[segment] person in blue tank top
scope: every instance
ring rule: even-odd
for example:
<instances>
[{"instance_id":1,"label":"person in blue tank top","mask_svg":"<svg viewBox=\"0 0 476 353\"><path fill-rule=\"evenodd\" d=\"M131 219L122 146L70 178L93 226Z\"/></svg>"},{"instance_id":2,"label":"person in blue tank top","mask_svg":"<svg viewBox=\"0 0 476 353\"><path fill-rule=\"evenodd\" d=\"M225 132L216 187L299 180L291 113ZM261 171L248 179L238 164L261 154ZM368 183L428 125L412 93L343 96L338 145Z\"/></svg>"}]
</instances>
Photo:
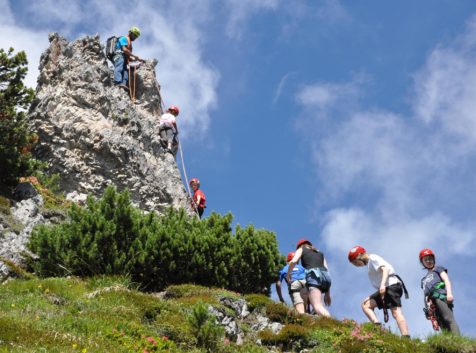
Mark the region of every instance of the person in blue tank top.
<instances>
[{"instance_id":1,"label":"person in blue tank top","mask_svg":"<svg viewBox=\"0 0 476 353\"><path fill-rule=\"evenodd\" d=\"M282 303L285 303L282 293L281 285L283 280L286 280L290 297L296 310L300 313L305 313L307 305L308 293L306 286L305 275L305 270L301 265L296 265L293 269L291 273L291 280L287 282L286 277L288 272L289 264L288 264L279 271L279 278L276 284L276 290L279 298ZM290 252L287 256L287 262L289 263L293 258L295 254L294 252Z\"/></svg>"},{"instance_id":2,"label":"person in blue tank top","mask_svg":"<svg viewBox=\"0 0 476 353\"><path fill-rule=\"evenodd\" d=\"M120 87L128 91L128 68L127 66L129 62L134 60L144 62L144 60L140 58L136 55L132 54L132 42L138 38L141 33L139 27L131 27L127 36L122 36L117 39L116 49L113 60L114 64L114 82Z\"/></svg>"},{"instance_id":3,"label":"person in blue tank top","mask_svg":"<svg viewBox=\"0 0 476 353\"><path fill-rule=\"evenodd\" d=\"M300 260L306 271L306 286L309 292L309 301L317 315L328 317L330 317L330 314L324 305L330 306L331 302L330 289L331 283L331 279L328 271L328 267L323 253L313 247L311 241L302 238L297 244L297 249L293 258L290 262L287 275L288 282L291 278L291 275L294 268ZM322 302L322 294L324 294L324 304Z\"/></svg>"}]
</instances>

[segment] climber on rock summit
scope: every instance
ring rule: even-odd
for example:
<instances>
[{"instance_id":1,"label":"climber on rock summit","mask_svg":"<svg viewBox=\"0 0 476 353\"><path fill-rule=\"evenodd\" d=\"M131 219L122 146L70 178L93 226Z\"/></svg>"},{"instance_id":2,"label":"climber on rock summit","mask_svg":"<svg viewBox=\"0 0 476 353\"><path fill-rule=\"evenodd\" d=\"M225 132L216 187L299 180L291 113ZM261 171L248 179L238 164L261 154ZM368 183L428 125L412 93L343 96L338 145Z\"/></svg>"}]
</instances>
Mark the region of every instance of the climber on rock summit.
<instances>
[{"instance_id":1,"label":"climber on rock summit","mask_svg":"<svg viewBox=\"0 0 476 353\"><path fill-rule=\"evenodd\" d=\"M132 54L132 42L140 36L141 32L138 27L131 27L127 36L123 36L119 37L117 41L116 48L113 60L114 64L114 78L115 84L124 89L128 91L128 82L129 78L127 65L132 61L139 61L144 62L146 61L138 57L140 56Z\"/></svg>"}]
</instances>

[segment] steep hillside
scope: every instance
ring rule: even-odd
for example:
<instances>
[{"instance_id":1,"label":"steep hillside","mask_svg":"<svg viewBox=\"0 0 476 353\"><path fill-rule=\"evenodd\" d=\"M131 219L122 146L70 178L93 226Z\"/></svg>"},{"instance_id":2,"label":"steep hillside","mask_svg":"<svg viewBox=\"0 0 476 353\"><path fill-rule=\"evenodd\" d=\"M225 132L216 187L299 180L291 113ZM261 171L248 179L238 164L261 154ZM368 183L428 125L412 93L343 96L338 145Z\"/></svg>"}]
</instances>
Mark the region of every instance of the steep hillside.
<instances>
[{"instance_id":1,"label":"steep hillside","mask_svg":"<svg viewBox=\"0 0 476 353\"><path fill-rule=\"evenodd\" d=\"M175 353L182 352L241 352L245 353L284 352L325 352L360 353L364 352L463 353L476 352L476 340L450 336L432 336L426 342L402 338L370 324L361 325L351 320L338 321L330 319L319 319L309 316L298 316L286 306L272 302L269 298L261 295L242 296L234 292L191 285L171 286L165 292L148 294L136 291L131 283L125 278L107 278L101 277L85 281L78 278L41 280L37 279L13 280L0 287L0 352L7 352L163 352Z\"/></svg>"}]
</instances>

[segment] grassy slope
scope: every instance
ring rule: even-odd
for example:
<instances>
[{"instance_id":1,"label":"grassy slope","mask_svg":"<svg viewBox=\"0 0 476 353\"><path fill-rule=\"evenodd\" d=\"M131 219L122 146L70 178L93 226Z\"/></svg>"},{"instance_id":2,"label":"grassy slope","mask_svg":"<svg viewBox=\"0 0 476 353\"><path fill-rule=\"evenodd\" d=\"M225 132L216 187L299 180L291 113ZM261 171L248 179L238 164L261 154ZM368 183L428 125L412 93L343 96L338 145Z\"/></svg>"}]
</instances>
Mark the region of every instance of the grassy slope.
<instances>
[{"instance_id":1,"label":"grassy slope","mask_svg":"<svg viewBox=\"0 0 476 353\"><path fill-rule=\"evenodd\" d=\"M232 311L221 306L217 298L224 296L238 298L238 294L222 290L215 290L189 285L170 287L167 292L170 299L166 300L131 289L131 284L124 278L100 278L85 280L77 278L55 278L39 280L34 278L27 280L14 280L0 286L0 352L145 352L202 352L206 348L195 348L196 340L187 317L198 302L208 303L226 310L232 316ZM371 325L359 325L352 321L318 320L308 317L299 317L280 304L275 304L264 296L252 295L246 297L252 309L265 311L272 319L287 324L278 336L266 331L258 334L263 343L287 350L307 348L319 352L476 352L476 340L441 336L430 337L426 344L416 340L405 340L387 332L383 332ZM225 339L221 338L216 352L266 352L267 350L250 342L243 347L223 343ZM246 332L251 331L245 322L241 328Z\"/></svg>"}]
</instances>

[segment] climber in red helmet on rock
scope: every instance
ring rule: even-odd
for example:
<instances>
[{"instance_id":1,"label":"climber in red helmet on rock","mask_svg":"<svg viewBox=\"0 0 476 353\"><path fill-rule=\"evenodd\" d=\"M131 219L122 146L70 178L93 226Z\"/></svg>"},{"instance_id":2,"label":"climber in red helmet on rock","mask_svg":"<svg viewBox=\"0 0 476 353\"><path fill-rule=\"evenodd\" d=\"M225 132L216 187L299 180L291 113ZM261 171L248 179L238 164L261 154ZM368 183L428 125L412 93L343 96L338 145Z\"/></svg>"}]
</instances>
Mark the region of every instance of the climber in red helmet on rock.
<instances>
[{"instance_id":1,"label":"climber in red helmet on rock","mask_svg":"<svg viewBox=\"0 0 476 353\"><path fill-rule=\"evenodd\" d=\"M177 127L176 118L179 114L179 108L175 106L171 106L165 113L161 115L159 122L159 133L161 140L161 144L164 149L168 152L174 154L172 148L176 139L177 134L178 136L178 131Z\"/></svg>"},{"instance_id":2,"label":"climber in red helmet on rock","mask_svg":"<svg viewBox=\"0 0 476 353\"><path fill-rule=\"evenodd\" d=\"M402 279L397 275L393 266L381 257L375 254L370 254L361 246L358 245L349 250L348 257L349 262L355 266L360 267L367 267L368 272L368 276L372 285L377 291L365 298L361 306L364 313L371 322L378 325L381 325L374 311L374 308L383 309L384 313L384 321L388 322L388 309L390 309L400 331L402 336L409 337L407 323L401 308L401 297L405 292L405 297L408 298L408 293Z\"/></svg>"},{"instance_id":3,"label":"climber in red helmet on rock","mask_svg":"<svg viewBox=\"0 0 476 353\"><path fill-rule=\"evenodd\" d=\"M196 178L194 178L190 180L190 185L194 193L193 197L191 201L193 209L197 212L200 218L201 218L204 211L206 200L205 194L199 189L200 187L200 181Z\"/></svg>"},{"instance_id":4,"label":"climber in red helmet on rock","mask_svg":"<svg viewBox=\"0 0 476 353\"><path fill-rule=\"evenodd\" d=\"M286 279L288 271L289 265L295 254L295 252L290 252L287 256L287 265L282 268L279 272L279 277L276 283L276 291L281 302L285 303L282 293L281 285L283 280L286 280L290 297L295 308L297 312L303 314L306 312L308 297L308 291L306 287L306 282L305 278L306 276L305 269L301 265L297 264L294 267L291 272L291 280L289 283Z\"/></svg>"}]
</instances>

